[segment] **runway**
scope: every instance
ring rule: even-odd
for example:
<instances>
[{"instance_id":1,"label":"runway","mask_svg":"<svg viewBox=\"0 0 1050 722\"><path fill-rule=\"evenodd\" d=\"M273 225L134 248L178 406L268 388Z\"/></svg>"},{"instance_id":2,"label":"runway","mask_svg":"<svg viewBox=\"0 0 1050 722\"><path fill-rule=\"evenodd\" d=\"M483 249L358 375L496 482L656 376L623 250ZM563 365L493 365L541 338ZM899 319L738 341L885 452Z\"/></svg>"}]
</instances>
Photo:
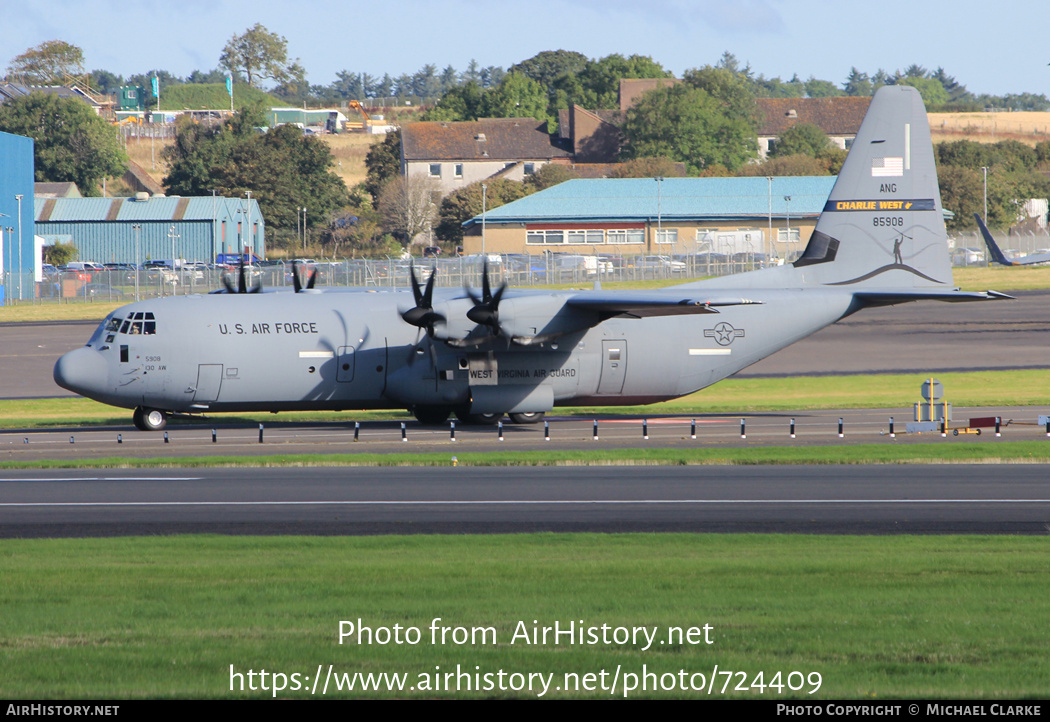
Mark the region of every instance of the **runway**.
<instances>
[{"instance_id":1,"label":"runway","mask_svg":"<svg viewBox=\"0 0 1050 722\"><path fill-rule=\"evenodd\" d=\"M73 471L0 472L0 537L62 537L192 533L344 535L349 534L511 533L544 531L601 532L767 532L849 534L946 533L1046 534L1050 527L1050 481L1040 465L947 465L937 466L645 467L630 466L557 468L311 468Z\"/></svg>"}]
</instances>

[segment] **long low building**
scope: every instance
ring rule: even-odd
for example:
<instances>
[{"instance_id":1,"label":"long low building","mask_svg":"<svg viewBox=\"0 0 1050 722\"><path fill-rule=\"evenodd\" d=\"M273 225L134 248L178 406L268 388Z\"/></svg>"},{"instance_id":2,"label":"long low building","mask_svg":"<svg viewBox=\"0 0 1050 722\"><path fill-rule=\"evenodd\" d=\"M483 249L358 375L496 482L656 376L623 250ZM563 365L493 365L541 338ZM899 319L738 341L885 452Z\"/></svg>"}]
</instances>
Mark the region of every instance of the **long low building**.
<instances>
[{"instance_id":1,"label":"long low building","mask_svg":"<svg viewBox=\"0 0 1050 722\"><path fill-rule=\"evenodd\" d=\"M236 254L249 247L258 257L265 257L265 223L256 199L216 197L159 197L140 194L131 198L34 198L36 234L44 238L46 244L71 243L77 248L79 260L103 263L142 263L146 261L180 259L188 261L213 262L218 254Z\"/></svg>"},{"instance_id":2,"label":"long low building","mask_svg":"<svg viewBox=\"0 0 1050 722\"><path fill-rule=\"evenodd\" d=\"M788 260L802 252L837 178L825 177L794 177L591 179L571 180L478 215L464 223L464 253L540 253L548 251L584 254L724 254L755 253Z\"/></svg>"}]
</instances>

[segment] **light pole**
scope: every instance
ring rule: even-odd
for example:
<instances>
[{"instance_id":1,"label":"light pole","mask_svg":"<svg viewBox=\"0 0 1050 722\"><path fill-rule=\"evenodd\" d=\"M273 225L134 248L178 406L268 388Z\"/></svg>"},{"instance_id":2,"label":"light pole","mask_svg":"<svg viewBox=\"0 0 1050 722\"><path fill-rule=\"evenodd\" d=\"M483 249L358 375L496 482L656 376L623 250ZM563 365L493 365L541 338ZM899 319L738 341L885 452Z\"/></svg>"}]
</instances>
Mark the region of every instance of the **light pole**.
<instances>
[{"instance_id":1,"label":"light pole","mask_svg":"<svg viewBox=\"0 0 1050 722\"><path fill-rule=\"evenodd\" d=\"M18 207L17 218L18 230L18 259L17 263L18 277L17 286L18 300L22 300L21 282L22 270L22 212L21 208L23 195L18 193L15 197Z\"/></svg>"},{"instance_id":2,"label":"light pole","mask_svg":"<svg viewBox=\"0 0 1050 722\"><path fill-rule=\"evenodd\" d=\"M251 224L251 190L246 191L247 199L247 232L251 241L251 252L254 256L254 235ZM252 256L250 255L247 262L250 264Z\"/></svg>"},{"instance_id":3,"label":"light pole","mask_svg":"<svg viewBox=\"0 0 1050 722\"><path fill-rule=\"evenodd\" d=\"M482 185L483 197L482 228L482 253L484 259L486 250L486 225L487 185L483 183Z\"/></svg>"},{"instance_id":4,"label":"light pole","mask_svg":"<svg viewBox=\"0 0 1050 722\"><path fill-rule=\"evenodd\" d=\"M658 190L658 221L657 240L658 250L660 250L659 246L662 242L662 185L663 177L655 177L655 181L657 182Z\"/></svg>"},{"instance_id":5,"label":"light pole","mask_svg":"<svg viewBox=\"0 0 1050 722\"><path fill-rule=\"evenodd\" d=\"M140 237L141 229L141 224L133 224L132 227L135 232L136 243L135 244L135 293L136 301L140 301L140 284L139 279L141 248L141 241Z\"/></svg>"},{"instance_id":6,"label":"light pole","mask_svg":"<svg viewBox=\"0 0 1050 722\"><path fill-rule=\"evenodd\" d=\"M988 217L987 200L987 179L988 167L982 167L981 170L983 171L984 191L984 210L983 219L986 226L987 224Z\"/></svg>"},{"instance_id":7,"label":"light pole","mask_svg":"<svg viewBox=\"0 0 1050 722\"><path fill-rule=\"evenodd\" d=\"M786 212L786 240L789 251L790 251L792 239L790 231L790 207L791 195L785 195L784 199L787 205Z\"/></svg>"},{"instance_id":8,"label":"light pole","mask_svg":"<svg viewBox=\"0 0 1050 722\"><path fill-rule=\"evenodd\" d=\"M768 187L768 232L769 244L767 251L771 260L776 255L772 232L772 183L773 179L772 175L767 177Z\"/></svg>"},{"instance_id":9,"label":"light pole","mask_svg":"<svg viewBox=\"0 0 1050 722\"><path fill-rule=\"evenodd\" d=\"M212 196L213 201L212 206L212 215L210 232L211 246L211 258L208 263L213 263L217 261L217 254L222 252L221 241L217 245L215 241L216 237L216 220L217 210L216 206L217 202L216 193L216 189L212 189Z\"/></svg>"},{"instance_id":10,"label":"light pole","mask_svg":"<svg viewBox=\"0 0 1050 722\"><path fill-rule=\"evenodd\" d=\"M4 263L4 250L5 246L4 239L4 227L0 225L0 286L4 286L4 272L5 268ZM6 214L0 213L0 217L10 217ZM9 231L9 237L12 230L13 232L13 227ZM8 246L10 243L10 238L8 238ZM0 301L0 305L4 305L2 301Z\"/></svg>"},{"instance_id":11,"label":"light pole","mask_svg":"<svg viewBox=\"0 0 1050 722\"><path fill-rule=\"evenodd\" d=\"M175 233L175 225L171 225L169 228L168 236L171 240L172 252L173 291L173 295L177 295L177 288L178 276L175 270L176 266L175 245L175 240L181 236Z\"/></svg>"},{"instance_id":12,"label":"light pole","mask_svg":"<svg viewBox=\"0 0 1050 722\"><path fill-rule=\"evenodd\" d=\"M308 228L307 223L307 207L304 206L302 209L303 213L303 244L304 256L306 252Z\"/></svg>"},{"instance_id":13,"label":"light pole","mask_svg":"<svg viewBox=\"0 0 1050 722\"><path fill-rule=\"evenodd\" d=\"M9 226L6 228L8 236L8 246L12 246L12 240L14 231L14 227ZM3 275L2 248L3 244L0 242L0 281L3 281ZM3 233L3 228L0 226L0 241L2 241Z\"/></svg>"}]
</instances>

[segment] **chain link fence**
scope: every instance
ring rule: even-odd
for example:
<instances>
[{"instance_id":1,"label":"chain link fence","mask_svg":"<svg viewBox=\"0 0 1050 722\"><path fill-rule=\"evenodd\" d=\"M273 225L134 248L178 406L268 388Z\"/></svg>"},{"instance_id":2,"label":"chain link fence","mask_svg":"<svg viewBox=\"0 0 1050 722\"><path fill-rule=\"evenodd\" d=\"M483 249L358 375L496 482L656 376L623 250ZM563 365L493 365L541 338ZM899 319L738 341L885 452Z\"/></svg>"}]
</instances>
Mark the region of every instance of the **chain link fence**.
<instances>
[{"instance_id":1,"label":"chain link fence","mask_svg":"<svg viewBox=\"0 0 1050 722\"><path fill-rule=\"evenodd\" d=\"M560 254L492 254L487 254L490 281L495 285L506 281L511 287L550 286L589 287L596 282L687 281L746 272L771 264L764 255L755 253L730 256L720 254L611 256ZM203 263L187 264L179 268L160 267L136 270L132 265L98 271L58 271L45 276L43 282L33 283L31 274L4 274L8 304L16 300L15 282L22 281L22 303L132 302L141 298L208 293L225 289L223 277L235 288L239 285L239 268L208 266ZM453 258L307 260L299 262L300 279L305 286L309 275L316 273L315 288L363 287L377 289L408 289L410 284L410 269L414 263L417 280L424 282L436 271L436 287L481 287L484 262L480 255ZM245 266L245 280L249 286L260 285L265 289L290 289L294 286L292 262L278 261ZM988 253L979 238L959 237L951 253L954 267L986 266ZM1021 255L1047 252L1050 242L1045 235L1026 239L1006 235L999 239L1004 250Z\"/></svg>"}]
</instances>

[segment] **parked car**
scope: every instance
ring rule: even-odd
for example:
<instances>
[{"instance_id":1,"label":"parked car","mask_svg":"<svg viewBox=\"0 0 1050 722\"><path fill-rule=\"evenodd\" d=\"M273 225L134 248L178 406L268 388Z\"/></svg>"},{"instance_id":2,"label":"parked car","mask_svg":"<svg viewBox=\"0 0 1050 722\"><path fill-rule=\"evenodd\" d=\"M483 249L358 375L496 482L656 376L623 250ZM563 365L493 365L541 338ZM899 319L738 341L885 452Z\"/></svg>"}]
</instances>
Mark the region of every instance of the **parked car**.
<instances>
[{"instance_id":1,"label":"parked car","mask_svg":"<svg viewBox=\"0 0 1050 722\"><path fill-rule=\"evenodd\" d=\"M105 270L105 268L102 264L85 261L74 261L68 263L63 266L63 270L74 271L97 272Z\"/></svg>"},{"instance_id":2,"label":"parked car","mask_svg":"<svg viewBox=\"0 0 1050 722\"><path fill-rule=\"evenodd\" d=\"M554 254L552 258L552 271L562 275L571 274L575 276L583 276L592 277L612 271L613 267L611 262L597 255L575 254Z\"/></svg>"},{"instance_id":3,"label":"parked car","mask_svg":"<svg viewBox=\"0 0 1050 722\"><path fill-rule=\"evenodd\" d=\"M967 248L956 248L952 253L952 263L955 265L971 265L981 263L985 261L985 254L982 250L974 248Z\"/></svg>"},{"instance_id":4,"label":"parked car","mask_svg":"<svg viewBox=\"0 0 1050 722\"><path fill-rule=\"evenodd\" d=\"M208 270L206 264L198 262L185 262L178 266L177 270L182 283L186 283L202 281L205 279L205 275Z\"/></svg>"},{"instance_id":5,"label":"parked car","mask_svg":"<svg viewBox=\"0 0 1050 722\"><path fill-rule=\"evenodd\" d=\"M168 267L162 266L153 266L145 269L147 282L168 284L173 286L178 284L178 275Z\"/></svg>"},{"instance_id":6,"label":"parked car","mask_svg":"<svg viewBox=\"0 0 1050 722\"><path fill-rule=\"evenodd\" d=\"M669 256L655 255L648 256L638 256L633 259L633 265L629 259L628 264L641 269L646 272L659 273L684 273L686 269L686 264L680 261L672 260Z\"/></svg>"},{"instance_id":7,"label":"parked car","mask_svg":"<svg viewBox=\"0 0 1050 722\"><path fill-rule=\"evenodd\" d=\"M123 285L134 284L137 268L134 264L120 263L107 263L105 266L107 279L112 284L115 280Z\"/></svg>"},{"instance_id":8,"label":"parked car","mask_svg":"<svg viewBox=\"0 0 1050 722\"><path fill-rule=\"evenodd\" d=\"M124 298L124 292L109 285L100 283L87 283L77 290L77 295L81 297L90 298Z\"/></svg>"}]
</instances>

